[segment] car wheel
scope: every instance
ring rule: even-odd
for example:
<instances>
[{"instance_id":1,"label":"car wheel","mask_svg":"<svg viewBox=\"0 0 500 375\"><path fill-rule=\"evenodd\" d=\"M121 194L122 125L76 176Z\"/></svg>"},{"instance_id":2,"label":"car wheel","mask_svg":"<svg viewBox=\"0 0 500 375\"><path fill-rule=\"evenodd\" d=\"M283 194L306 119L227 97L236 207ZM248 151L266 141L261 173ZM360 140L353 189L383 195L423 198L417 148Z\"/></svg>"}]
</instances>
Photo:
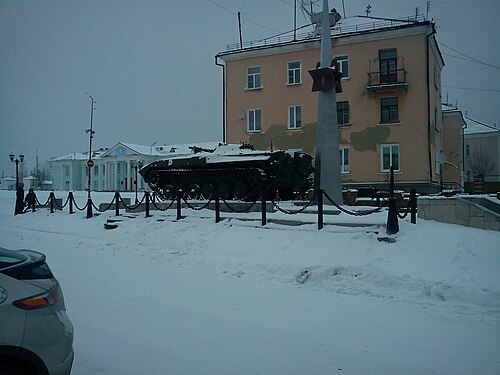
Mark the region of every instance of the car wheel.
<instances>
[{"instance_id":1,"label":"car wheel","mask_svg":"<svg viewBox=\"0 0 500 375\"><path fill-rule=\"evenodd\" d=\"M36 375L33 369L29 369L26 365L19 361L11 359L6 359L0 358L0 375Z\"/></svg>"}]
</instances>

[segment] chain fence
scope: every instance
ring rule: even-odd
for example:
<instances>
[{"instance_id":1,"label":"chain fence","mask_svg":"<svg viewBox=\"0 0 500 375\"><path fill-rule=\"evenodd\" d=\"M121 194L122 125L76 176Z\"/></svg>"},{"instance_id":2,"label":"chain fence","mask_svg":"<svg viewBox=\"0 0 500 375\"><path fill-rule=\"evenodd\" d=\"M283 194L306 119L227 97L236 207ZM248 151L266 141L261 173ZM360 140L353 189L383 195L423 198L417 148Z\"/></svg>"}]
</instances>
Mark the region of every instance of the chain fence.
<instances>
[{"instance_id":1,"label":"chain fence","mask_svg":"<svg viewBox=\"0 0 500 375\"><path fill-rule=\"evenodd\" d=\"M220 221L220 201L222 201L226 208L231 212L240 214L250 212L257 202L261 202L262 225L266 225L266 206L269 201L276 211L288 215L295 215L303 213L313 205L317 204L318 229L323 228L323 197L339 211L348 215L359 217L379 213L387 207L391 211L389 201L395 198L377 200L377 207L369 210L351 210L335 201L322 189L314 191L312 195L307 195L307 200L303 200L303 205L295 209L285 208L280 205L280 201L275 199L266 199L267 190L263 188L253 192L245 197L261 197L248 201L241 199L236 203L218 195L217 190L207 201L200 205L196 205L189 201L190 196L177 195L164 207L157 202L156 196L146 192L139 202L136 195L136 204L129 204L117 191L110 203L106 204L95 205L90 196L84 206L80 208L71 191L63 205L61 199L56 199L54 192L51 192L46 202L42 204L35 195L34 201L40 208L49 206L52 213L55 207L62 210L70 203L69 214L73 213L73 206L79 211L89 210L90 214L87 218L92 217L91 211L92 207L102 213L114 208L118 217L121 206L127 210L134 211L140 208L145 204L146 217L149 217L149 206L159 211L164 212L170 209L177 201L177 219L180 219L181 204L182 200L186 207L195 211L205 210L215 200L216 223ZM413 190L407 206L393 209L392 214L395 210L399 219L405 219L410 212L412 216L412 223L416 223L416 196ZM372 198L370 205L374 202Z\"/></svg>"},{"instance_id":2,"label":"chain fence","mask_svg":"<svg viewBox=\"0 0 500 375\"><path fill-rule=\"evenodd\" d=\"M380 212L381 212L384 207L385 207L385 203L372 210L351 211L344 208L340 205L335 202L327 193L323 191L323 193L329 202L342 212L353 216L365 216Z\"/></svg>"}]
</instances>

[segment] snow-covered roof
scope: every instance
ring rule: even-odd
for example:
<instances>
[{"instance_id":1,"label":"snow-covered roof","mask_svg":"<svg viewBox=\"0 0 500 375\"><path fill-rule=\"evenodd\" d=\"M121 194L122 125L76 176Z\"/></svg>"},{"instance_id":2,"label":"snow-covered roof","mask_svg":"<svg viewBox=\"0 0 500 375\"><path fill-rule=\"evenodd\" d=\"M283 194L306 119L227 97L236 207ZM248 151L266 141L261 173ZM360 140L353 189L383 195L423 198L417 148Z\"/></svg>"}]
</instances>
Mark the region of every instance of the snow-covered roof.
<instances>
[{"instance_id":1,"label":"snow-covered roof","mask_svg":"<svg viewBox=\"0 0 500 375\"><path fill-rule=\"evenodd\" d=\"M411 16L395 19L361 16L357 16L342 18L331 30L331 36L337 37L346 35L384 30L398 28L403 28L416 26L431 23L431 21L425 19L425 15ZM291 33L253 41L243 42L243 49L269 46L292 42L300 42L319 39L319 34L314 31L314 25L310 24L311 28L309 32L304 32L294 35ZM233 52L241 49L240 43L233 43L226 46L228 52Z\"/></svg>"},{"instance_id":2,"label":"snow-covered roof","mask_svg":"<svg viewBox=\"0 0 500 375\"><path fill-rule=\"evenodd\" d=\"M464 132L466 135L473 134L495 133L499 133L500 129L495 129L489 126L486 126L479 123L471 120L467 118L465 118L465 122L467 123L467 126Z\"/></svg>"}]
</instances>

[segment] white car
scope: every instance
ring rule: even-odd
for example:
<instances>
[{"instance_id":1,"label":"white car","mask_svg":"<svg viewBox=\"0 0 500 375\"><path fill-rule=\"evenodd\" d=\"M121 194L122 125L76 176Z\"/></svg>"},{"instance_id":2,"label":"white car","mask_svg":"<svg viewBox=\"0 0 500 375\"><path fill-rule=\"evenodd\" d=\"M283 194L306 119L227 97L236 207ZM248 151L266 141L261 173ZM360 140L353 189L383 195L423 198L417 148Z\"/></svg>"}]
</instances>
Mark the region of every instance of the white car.
<instances>
[{"instance_id":1,"label":"white car","mask_svg":"<svg viewBox=\"0 0 500 375\"><path fill-rule=\"evenodd\" d=\"M13 251L0 247L0 375L66 375L70 374L74 356L73 345L73 326L67 315L61 288L58 282L47 265L45 255L31 250L21 250Z\"/></svg>"}]
</instances>

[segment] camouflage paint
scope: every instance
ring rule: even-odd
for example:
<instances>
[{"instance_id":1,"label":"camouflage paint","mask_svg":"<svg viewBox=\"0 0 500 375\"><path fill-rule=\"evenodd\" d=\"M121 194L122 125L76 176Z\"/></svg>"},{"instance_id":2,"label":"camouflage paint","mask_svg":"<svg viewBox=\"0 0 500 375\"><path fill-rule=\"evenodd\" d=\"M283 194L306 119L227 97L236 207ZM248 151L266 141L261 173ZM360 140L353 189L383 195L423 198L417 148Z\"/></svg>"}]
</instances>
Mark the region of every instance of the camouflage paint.
<instances>
[{"instance_id":1,"label":"camouflage paint","mask_svg":"<svg viewBox=\"0 0 500 375\"><path fill-rule=\"evenodd\" d=\"M265 132L251 134L248 141L258 149L270 149L272 141L273 149L282 149L299 148L310 155L314 155L316 132L316 122L307 124L300 129L302 130L288 130L287 125L279 124L271 125L269 129Z\"/></svg>"},{"instance_id":2,"label":"camouflage paint","mask_svg":"<svg viewBox=\"0 0 500 375\"><path fill-rule=\"evenodd\" d=\"M351 141L350 143L356 151L377 151L377 145L384 143L387 143L390 134L390 130L389 126L377 126L373 127L369 127L362 131L358 132L353 132L350 137Z\"/></svg>"}]
</instances>

